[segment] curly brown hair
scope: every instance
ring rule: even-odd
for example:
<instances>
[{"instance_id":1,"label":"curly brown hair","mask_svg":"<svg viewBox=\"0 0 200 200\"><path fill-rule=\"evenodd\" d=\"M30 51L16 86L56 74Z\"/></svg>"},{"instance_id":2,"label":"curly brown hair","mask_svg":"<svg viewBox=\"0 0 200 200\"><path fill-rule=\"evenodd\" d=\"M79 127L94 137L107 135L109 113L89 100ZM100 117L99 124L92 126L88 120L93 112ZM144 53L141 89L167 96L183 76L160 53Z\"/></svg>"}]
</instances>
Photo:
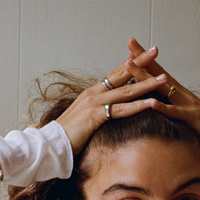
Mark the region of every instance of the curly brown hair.
<instances>
[{"instance_id":1,"label":"curly brown hair","mask_svg":"<svg viewBox=\"0 0 200 200\"><path fill-rule=\"evenodd\" d=\"M145 137L151 138L154 137L172 142L176 142L184 144L197 143L199 146L200 142L199 135L190 127L184 122L177 120L168 119L155 111L151 109L149 109L135 115L125 118L108 121L97 130L95 132L79 155L74 158L74 167L71 178L65 180L59 179L54 179L43 182L37 182L28 187L25 188L13 186L9 186L9 190L10 200L64 200L84 200L85 198L83 187L83 185L91 176L92 166L87 163L87 155L92 149L99 148L109 148L114 150L127 144L127 142L139 139ZM47 105L44 110L39 123L38 128L42 127L52 121L58 118L73 102L82 91L96 82L96 78L84 79L84 80L62 72L51 72L54 74L58 75L61 81L55 82L51 84L43 90L42 89L39 80L36 80L40 94L40 97L35 99L31 104L29 109L32 122L34 122L34 116L33 111L36 111L35 107L39 102ZM152 97L167 103L169 103L163 97L154 92L140 98ZM49 91L53 88L53 91Z\"/></svg>"}]
</instances>

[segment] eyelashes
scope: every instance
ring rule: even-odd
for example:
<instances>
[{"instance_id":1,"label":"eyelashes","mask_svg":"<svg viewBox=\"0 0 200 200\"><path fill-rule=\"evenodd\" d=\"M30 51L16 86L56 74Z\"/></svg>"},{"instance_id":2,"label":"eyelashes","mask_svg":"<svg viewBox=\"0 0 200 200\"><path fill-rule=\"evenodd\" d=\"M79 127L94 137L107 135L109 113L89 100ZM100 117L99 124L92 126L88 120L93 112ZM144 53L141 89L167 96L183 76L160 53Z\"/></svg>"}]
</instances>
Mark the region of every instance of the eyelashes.
<instances>
[{"instance_id":1,"label":"eyelashes","mask_svg":"<svg viewBox=\"0 0 200 200\"><path fill-rule=\"evenodd\" d=\"M176 199L178 200L200 200L200 197L199 197L195 195L189 194L187 195L181 195L181 196Z\"/></svg>"},{"instance_id":2,"label":"eyelashes","mask_svg":"<svg viewBox=\"0 0 200 200\"><path fill-rule=\"evenodd\" d=\"M200 197L197 196L192 194L187 194L189 195L182 195L175 200L200 200ZM125 200L139 200L139 198L130 197L128 198L122 199Z\"/></svg>"}]
</instances>

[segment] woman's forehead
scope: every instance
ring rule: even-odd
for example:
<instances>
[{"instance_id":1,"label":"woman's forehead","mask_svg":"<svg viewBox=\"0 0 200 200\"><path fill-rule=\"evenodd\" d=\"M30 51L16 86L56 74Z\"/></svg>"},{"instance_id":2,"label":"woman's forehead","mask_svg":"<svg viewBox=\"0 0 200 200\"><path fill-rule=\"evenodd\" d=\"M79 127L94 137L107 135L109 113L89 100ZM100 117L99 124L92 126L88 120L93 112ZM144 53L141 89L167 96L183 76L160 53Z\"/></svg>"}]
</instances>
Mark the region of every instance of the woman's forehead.
<instances>
[{"instance_id":1,"label":"woman's forehead","mask_svg":"<svg viewBox=\"0 0 200 200\"><path fill-rule=\"evenodd\" d=\"M179 160L180 157L183 162L188 156L190 159L194 159L195 162L200 159L200 146L197 144L191 143L193 144L183 144L179 142L175 142L167 141L157 138L142 138L135 141L131 141L127 143L116 148L102 147L98 147L90 150L89 154L87 156L87 161L89 161L90 165L95 165L95 163L102 162L101 164L102 168L107 166L107 163L114 164L118 163L129 163L138 159L137 164L139 161L142 162L156 164L157 161L161 165L170 160L174 160L175 161ZM181 162L174 162L171 164L179 163L183 163ZM106 163L104 167L103 163ZM154 162L150 161L154 160Z\"/></svg>"},{"instance_id":2,"label":"woman's forehead","mask_svg":"<svg viewBox=\"0 0 200 200\"><path fill-rule=\"evenodd\" d=\"M97 156L99 151L96 150L94 154L91 154L91 158L94 156L96 161L97 161L99 157L99 163L97 162L93 163L95 165L99 164L98 170L85 185L85 189L88 188L93 189L98 188L107 188L114 183L125 182L132 184L140 185L150 190L154 190L158 191L158 188L161 187L160 190L168 190L168 192L179 185L178 184L193 178L196 177L200 177L200 148L195 145L186 145L174 143L165 142L155 139L151 140L147 139L142 139L135 142L131 142L123 147L122 147L117 150L108 150L99 152L102 155ZM91 159L90 165L93 164Z\"/></svg>"}]
</instances>

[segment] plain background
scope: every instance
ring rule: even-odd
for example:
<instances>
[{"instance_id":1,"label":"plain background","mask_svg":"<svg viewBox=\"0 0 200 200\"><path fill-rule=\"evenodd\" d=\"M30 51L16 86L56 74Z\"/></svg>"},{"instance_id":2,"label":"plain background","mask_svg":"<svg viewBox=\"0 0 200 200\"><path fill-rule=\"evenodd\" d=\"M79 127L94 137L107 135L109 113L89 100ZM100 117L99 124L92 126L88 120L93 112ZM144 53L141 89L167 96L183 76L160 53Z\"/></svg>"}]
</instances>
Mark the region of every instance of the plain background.
<instances>
[{"instance_id":1,"label":"plain background","mask_svg":"<svg viewBox=\"0 0 200 200\"><path fill-rule=\"evenodd\" d=\"M77 69L97 75L101 74L101 77L124 61L129 56L128 52L127 43L128 39L133 36L147 49L152 45L156 45L159 49L159 54L157 61L181 83L190 89L199 90L200 44L200 0L92 0L0 0L0 117L0 132L3 137L8 131L16 128L20 128L19 124L25 120L30 99L28 99L29 83L34 79L43 74L52 70L66 70L76 73Z\"/></svg>"}]
</instances>

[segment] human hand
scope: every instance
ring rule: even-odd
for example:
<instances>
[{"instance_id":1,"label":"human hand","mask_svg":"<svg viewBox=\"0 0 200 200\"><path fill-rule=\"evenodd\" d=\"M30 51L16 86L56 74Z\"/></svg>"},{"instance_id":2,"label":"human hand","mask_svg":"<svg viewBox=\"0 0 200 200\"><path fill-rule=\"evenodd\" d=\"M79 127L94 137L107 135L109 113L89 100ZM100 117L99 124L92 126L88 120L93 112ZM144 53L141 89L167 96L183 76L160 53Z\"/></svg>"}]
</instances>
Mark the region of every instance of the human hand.
<instances>
[{"instance_id":1,"label":"human hand","mask_svg":"<svg viewBox=\"0 0 200 200\"><path fill-rule=\"evenodd\" d=\"M167 105L158 101L154 99L151 100L151 108L159 112L168 117L182 120L187 123L200 134L200 99L191 92L184 87L179 83L162 68L157 62L153 60L149 65L141 66L132 63L136 61L132 59L134 59L145 52L145 51L142 47L134 38L130 38L128 42L128 46L130 51L130 58L125 63L125 67L127 71L140 81L143 81L153 76L157 76L160 74L165 73L168 78L167 84L157 90L164 96L168 94L172 85L176 85L177 91L170 97L168 99L173 105ZM156 47L155 47L154 51L158 51Z\"/></svg>"},{"instance_id":2,"label":"human hand","mask_svg":"<svg viewBox=\"0 0 200 200\"><path fill-rule=\"evenodd\" d=\"M109 90L109 91L104 87L100 81L93 86L89 88L82 92L70 107L56 120L64 129L71 143L74 156L78 154L84 146L87 141L96 129L98 129L107 119L105 112L104 107L106 103L111 102L112 104L110 111L111 118L115 119L130 116L149 108L150 108L150 101L140 100L132 102L127 102L156 89L164 85L167 81L166 75L162 75L158 77L151 77L141 82L134 84L128 85L124 85L133 77L125 70L124 63L112 71L106 76L110 82L111 82L115 89ZM142 53L139 57L135 59L135 63L139 66L144 66L150 63L154 60L157 55L156 51L152 52L146 52Z\"/></svg>"}]
</instances>

